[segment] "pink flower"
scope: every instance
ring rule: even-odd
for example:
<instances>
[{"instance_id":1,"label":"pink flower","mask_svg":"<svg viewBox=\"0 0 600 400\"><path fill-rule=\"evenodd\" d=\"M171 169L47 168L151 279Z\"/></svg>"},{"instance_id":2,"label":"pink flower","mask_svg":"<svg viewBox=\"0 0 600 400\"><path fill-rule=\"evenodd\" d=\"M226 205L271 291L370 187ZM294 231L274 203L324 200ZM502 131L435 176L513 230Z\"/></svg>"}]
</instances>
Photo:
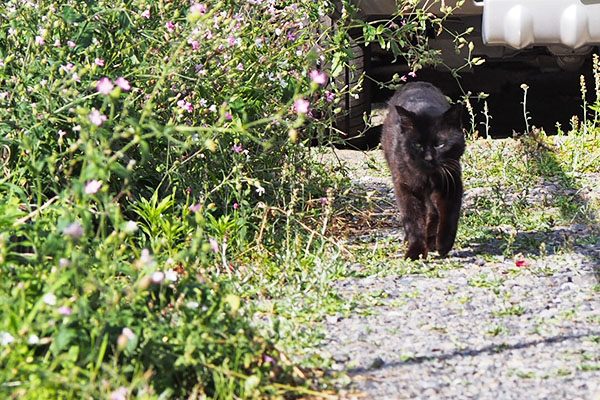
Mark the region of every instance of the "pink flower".
<instances>
[{"instance_id":1,"label":"pink flower","mask_svg":"<svg viewBox=\"0 0 600 400\"><path fill-rule=\"evenodd\" d=\"M207 10L207 6L204 4L198 3L194 3L190 8L190 12L193 14L198 14L203 15L205 14Z\"/></svg>"},{"instance_id":2,"label":"pink flower","mask_svg":"<svg viewBox=\"0 0 600 400\"><path fill-rule=\"evenodd\" d=\"M326 74L320 71L316 70L311 70L309 76L310 74L310 79L314 82L320 85L325 85L327 82L327 78Z\"/></svg>"},{"instance_id":3,"label":"pink flower","mask_svg":"<svg viewBox=\"0 0 600 400\"><path fill-rule=\"evenodd\" d=\"M147 18L145 19L150 19L151 15L150 11L151 10L147 9L141 13L142 17Z\"/></svg>"},{"instance_id":4,"label":"pink flower","mask_svg":"<svg viewBox=\"0 0 600 400\"><path fill-rule=\"evenodd\" d=\"M219 246L217 241L213 238L209 238L209 242L211 247L211 251L217 253L219 252Z\"/></svg>"},{"instance_id":5,"label":"pink flower","mask_svg":"<svg viewBox=\"0 0 600 400\"><path fill-rule=\"evenodd\" d=\"M76 43L70 40L68 42L67 40L67 45L68 47L72 48L76 47Z\"/></svg>"},{"instance_id":6,"label":"pink flower","mask_svg":"<svg viewBox=\"0 0 600 400\"><path fill-rule=\"evenodd\" d=\"M129 91L131 88L130 84L127 79L126 79L122 77L118 77L115 82L118 87L125 91Z\"/></svg>"},{"instance_id":7,"label":"pink flower","mask_svg":"<svg viewBox=\"0 0 600 400\"><path fill-rule=\"evenodd\" d=\"M416 78L417 75L416 74L414 71L412 71L408 73L409 76L413 78Z\"/></svg>"},{"instance_id":8,"label":"pink flower","mask_svg":"<svg viewBox=\"0 0 600 400\"><path fill-rule=\"evenodd\" d=\"M308 112L309 104L310 104L307 100L300 98L301 99L297 99L294 103L294 108L297 113L301 114L305 114Z\"/></svg>"},{"instance_id":9,"label":"pink flower","mask_svg":"<svg viewBox=\"0 0 600 400\"><path fill-rule=\"evenodd\" d=\"M99 58L95 58L94 63L95 61L95 64L101 67L104 67L105 65L105 64L104 60L103 60Z\"/></svg>"},{"instance_id":10,"label":"pink flower","mask_svg":"<svg viewBox=\"0 0 600 400\"><path fill-rule=\"evenodd\" d=\"M263 357L263 361L272 365L275 365L276 363L276 361L271 357L267 355L264 355Z\"/></svg>"},{"instance_id":11,"label":"pink flower","mask_svg":"<svg viewBox=\"0 0 600 400\"><path fill-rule=\"evenodd\" d=\"M406 82L407 81L407 77L404 75L399 79L403 82Z\"/></svg>"},{"instance_id":12,"label":"pink flower","mask_svg":"<svg viewBox=\"0 0 600 400\"><path fill-rule=\"evenodd\" d=\"M235 144L232 147L232 149L234 152L239 154L240 153L243 151L243 147L241 145Z\"/></svg>"},{"instance_id":13,"label":"pink flower","mask_svg":"<svg viewBox=\"0 0 600 400\"><path fill-rule=\"evenodd\" d=\"M72 314L72 310L70 307L66 306L62 306L57 309L57 311L62 315L63 315L67 316Z\"/></svg>"},{"instance_id":14,"label":"pink flower","mask_svg":"<svg viewBox=\"0 0 600 400\"><path fill-rule=\"evenodd\" d=\"M105 95L109 95L114 87L114 86L110 79L106 77L102 77L98 82L96 88L98 92Z\"/></svg>"},{"instance_id":15,"label":"pink flower","mask_svg":"<svg viewBox=\"0 0 600 400\"><path fill-rule=\"evenodd\" d=\"M80 239L84 234L84 230L82 225L78 222L74 222L62 229L62 233L67 236L69 236L74 239Z\"/></svg>"},{"instance_id":16,"label":"pink flower","mask_svg":"<svg viewBox=\"0 0 600 400\"><path fill-rule=\"evenodd\" d=\"M325 95L326 101L330 103L334 100L335 96L336 95L332 92L327 90L326 92L325 90Z\"/></svg>"},{"instance_id":17,"label":"pink flower","mask_svg":"<svg viewBox=\"0 0 600 400\"><path fill-rule=\"evenodd\" d=\"M244 67L242 63L239 63L236 68L238 69L236 70L243 71L244 71Z\"/></svg>"},{"instance_id":18,"label":"pink flower","mask_svg":"<svg viewBox=\"0 0 600 400\"><path fill-rule=\"evenodd\" d=\"M175 30L175 26L172 21L167 21L165 24L165 28L166 28L168 32L173 33Z\"/></svg>"},{"instance_id":19,"label":"pink flower","mask_svg":"<svg viewBox=\"0 0 600 400\"><path fill-rule=\"evenodd\" d=\"M88 182L87 182L85 186L85 193L89 195L94 194L98 192L102 186L102 182L97 180L92 180Z\"/></svg>"},{"instance_id":20,"label":"pink flower","mask_svg":"<svg viewBox=\"0 0 600 400\"><path fill-rule=\"evenodd\" d=\"M228 120L232 120L233 116L232 115L229 111L226 111L225 114L225 119Z\"/></svg>"},{"instance_id":21,"label":"pink flower","mask_svg":"<svg viewBox=\"0 0 600 400\"><path fill-rule=\"evenodd\" d=\"M233 208L236 209L238 209L240 206L237 202L233 204Z\"/></svg>"},{"instance_id":22,"label":"pink flower","mask_svg":"<svg viewBox=\"0 0 600 400\"><path fill-rule=\"evenodd\" d=\"M58 40L55 40L54 45L56 47L60 47L62 46L62 42L61 44L60 40L56 39Z\"/></svg>"},{"instance_id":23,"label":"pink flower","mask_svg":"<svg viewBox=\"0 0 600 400\"><path fill-rule=\"evenodd\" d=\"M232 46L235 45L236 42L236 38L232 36L229 36L228 39L228 44Z\"/></svg>"},{"instance_id":24,"label":"pink flower","mask_svg":"<svg viewBox=\"0 0 600 400\"><path fill-rule=\"evenodd\" d=\"M198 50L199 48L199 42L196 40L192 40L187 42L192 46L192 50Z\"/></svg>"},{"instance_id":25,"label":"pink flower","mask_svg":"<svg viewBox=\"0 0 600 400\"><path fill-rule=\"evenodd\" d=\"M45 40L41 35L40 37L39 35L35 37L35 43L38 45L43 45L45 44Z\"/></svg>"},{"instance_id":26,"label":"pink flower","mask_svg":"<svg viewBox=\"0 0 600 400\"><path fill-rule=\"evenodd\" d=\"M68 65L64 65L59 68L59 70L66 72L68 72L73 71L74 67L75 66L71 63L66 64Z\"/></svg>"},{"instance_id":27,"label":"pink flower","mask_svg":"<svg viewBox=\"0 0 600 400\"><path fill-rule=\"evenodd\" d=\"M129 392L129 390L125 387L119 387L118 389L110 393L110 400L127 400L127 396Z\"/></svg>"},{"instance_id":28,"label":"pink flower","mask_svg":"<svg viewBox=\"0 0 600 400\"><path fill-rule=\"evenodd\" d=\"M101 126L104 121L107 120L107 116L100 114L99 110L93 109L91 113L88 116L92 124L97 126Z\"/></svg>"},{"instance_id":29,"label":"pink flower","mask_svg":"<svg viewBox=\"0 0 600 400\"><path fill-rule=\"evenodd\" d=\"M177 102L177 105L181 108L186 111L191 112L193 111L193 107L192 104L182 99Z\"/></svg>"},{"instance_id":30,"label":"pink flower","mask_svg":"<svg viewBox=\"0 0 600 400\"><path fill-rule=\"evenodd\" d=\"M198 204L190 205L189 208L190 211L195 212L199 211L201 209L201 205L199 202Z\"/></svg>"}]
</instances>

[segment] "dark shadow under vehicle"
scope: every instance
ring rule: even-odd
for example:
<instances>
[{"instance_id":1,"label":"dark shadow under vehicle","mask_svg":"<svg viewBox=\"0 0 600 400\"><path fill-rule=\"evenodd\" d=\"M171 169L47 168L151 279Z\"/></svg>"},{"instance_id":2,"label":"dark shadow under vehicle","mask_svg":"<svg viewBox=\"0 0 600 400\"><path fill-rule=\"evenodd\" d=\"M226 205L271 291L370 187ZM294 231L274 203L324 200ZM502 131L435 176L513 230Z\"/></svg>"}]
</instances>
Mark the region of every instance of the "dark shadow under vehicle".
<instances>
[{"instance_id":1,"label":"dark shadow under vehicle","mask_svg":"<svg viewBox=\"0 0 600 400\"><path fill-rule=\"evenodd\" d=\"M559 0L544 2L550 11L541 9L539 0L526 3L516 0L468 0L444 22L450 32L463 32L472 27L466 39L474 44L470 55L486 61L482 64L461 69L457 78L451 71L464 65L468 55L465 47L457 53L451 34L432 35L428 46L439 51L443 62L439 67L418 70L416 78L408 77L409 67L399 59L395 64L392 55L373 42L368 46L355 46L355 59L350 64L350 69L357 65L366 76L360 98L348 100L342 103L346 113L338 118L337 127L342 133L346 146L364 149L375 147L379 143L380 126L366 127L362 118L373 110L381 110L382 106L393 94L393 90L378 83L390 81L396 73L408 80L421 80L433 83L455 102L469 94L474 114L464 116L466 129L478 131L480 136L507 137L526 131L525 117L529 118L528 126L542 127L549 133L556 133L558 123L563 131L571 130L571 118L575 115L581 120L584 113L580 78L583 74L587 89L587 104L593 104L595 92L591 60L596 44L600 43L600 29L582 30L596 15L600 15L600 2L582 2L578 0ZM397 8L394 1L376 0L372 1L354 1L360 10L358 16L364 21L381 21L391 18ZM476 98L479 93L486 93L488 117L484 115L484 100ZM505 27L519 27L521 35L517 37ZM521 84L528 85L526 103L524 108L525 94ZM536 12L533 23L526 18ZM355 42L362 42L359 31ZM457 5L455 1L447 2L449 6ZM497 23L496 19L505 21L504 25Z\"/></svg>"}]
</instances>

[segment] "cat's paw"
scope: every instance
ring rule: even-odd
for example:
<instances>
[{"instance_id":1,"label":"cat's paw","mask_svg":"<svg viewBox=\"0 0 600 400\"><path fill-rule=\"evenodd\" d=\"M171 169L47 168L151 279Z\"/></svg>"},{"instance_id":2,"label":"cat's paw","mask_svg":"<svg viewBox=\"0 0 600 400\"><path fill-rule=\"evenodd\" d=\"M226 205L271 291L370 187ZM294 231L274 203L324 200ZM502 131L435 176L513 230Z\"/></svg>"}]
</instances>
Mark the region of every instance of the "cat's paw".
<instances>
[{"instance_id":1,"label":"cat's paw","mask_svg":"<svg viewBox=\"0 0 600 400\"><path fill-rule=\"evenodd\" d=\"M418 260L420 257L425 258L427 257L427 250L425 246L421 244L411 244L405 254L405 258L408 259L414 260Z\"/></svg>"},{"instance_id":2,"label":"cat's paw","mask_svg":"<svg viewBox=\"0 0 600 400\"><path fill-rule=\"evenodd\" d=\"M449 243L451 244L438 244L438 246L437 250L440 257L446 257L452 248L453 244L454 243Z\"/></svg>"}]
</instances>

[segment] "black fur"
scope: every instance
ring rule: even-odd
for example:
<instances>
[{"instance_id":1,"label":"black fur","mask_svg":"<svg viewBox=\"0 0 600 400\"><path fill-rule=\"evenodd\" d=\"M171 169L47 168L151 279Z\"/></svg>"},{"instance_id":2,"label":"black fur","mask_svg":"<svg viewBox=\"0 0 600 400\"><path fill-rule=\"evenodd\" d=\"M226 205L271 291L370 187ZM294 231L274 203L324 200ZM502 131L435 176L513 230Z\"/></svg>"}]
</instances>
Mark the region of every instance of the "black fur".
<instances>
[{"instance_id":1,"label":"black fur","mask_svg":"<svg viewBox=\"0 0 600 400\"><path fill-rule=\"evenodd\" d=\"M463 194L460 159L465 149L465 141L462 129L461 117L462 109L460 104L450 105L443 93L433 85L423 82L413 82L405 85L395 93L388 103L388 113L383 125L382 142L384 152L393 180L397 204L403 216L403 223L408 247L406 258L417 259L421 256L426 257L429 251L437 251L441 257L447 255L453 245L455 240Z\"/></svg>"}]
</instances>

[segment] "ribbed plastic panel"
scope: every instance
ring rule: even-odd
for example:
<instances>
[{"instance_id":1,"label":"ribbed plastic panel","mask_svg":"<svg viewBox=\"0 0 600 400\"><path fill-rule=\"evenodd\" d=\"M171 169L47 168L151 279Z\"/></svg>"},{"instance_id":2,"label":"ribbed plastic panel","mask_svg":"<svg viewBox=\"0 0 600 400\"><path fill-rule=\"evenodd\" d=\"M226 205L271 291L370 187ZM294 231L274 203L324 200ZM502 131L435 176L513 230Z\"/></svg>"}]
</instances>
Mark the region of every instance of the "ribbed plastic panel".
<instances>
[{"instance_id":1,"label":"ribbed plastic panel","mask_svg":"<svg viewBox=\"0 0 600 400\"><path fill-rule=\"evenodd\" d=\"M560 44L574 49L589 44L600 44L600 1L584 0L484 0L482 28L483 39L486 44L493 45L504 45L519 49L525 48L533 45L541 45Z\"/></svg>"}]
</instances>

